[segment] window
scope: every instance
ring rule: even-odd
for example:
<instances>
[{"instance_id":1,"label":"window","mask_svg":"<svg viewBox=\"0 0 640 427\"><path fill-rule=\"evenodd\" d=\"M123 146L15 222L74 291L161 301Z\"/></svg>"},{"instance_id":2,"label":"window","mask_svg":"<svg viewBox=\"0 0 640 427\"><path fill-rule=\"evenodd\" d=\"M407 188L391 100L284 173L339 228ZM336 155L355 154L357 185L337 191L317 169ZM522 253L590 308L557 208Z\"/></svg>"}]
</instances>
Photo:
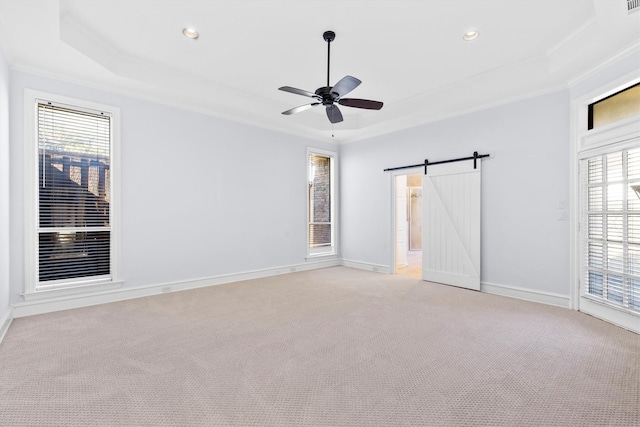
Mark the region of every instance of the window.
<instances>
[{"instance_id":1,"label":"window","mask_svg":"<svg viewBox=\"0 0 640 427\"><path fill-rule=\"evenodd\" d=\"M34 124L33 135L28 135L27 154L27 200L26 211L28 276L26 294L63 288L94 286L114 283L117 276L116 259L117 237L114 210L116 203L114 179L114 150L117 150L114 121L118 116L117 109L56 97L48 97L28 91L27 100L33 109L25 118Z\"/></svg>"},{"instance_id":2,"label":"window","mask_svg":"<svg viewBox=\"0 0 640 427\"><path fill-rule=\"evenodd\" d=\"M606 97L588 105L588 130L600 127L636 114L640 114L640 83L639 83Z\"/></svg>"},{"instance_id":3,"label":"window","mask_svg":"<svg viewBox=\"0 0 640 427\"><path fill-rule=\"evenodd\" d=\"M581 161L582 191L582 226L583 274L583 294L608 304L640 313L640 194L636 191L640 186L640 147L591 157Z\"/></svg>"},{"instance_id":4,"label":"window","mask_svg":"<svg viewBox=\"0 0 640 427\"><path fill-rule=\"evenodd\" d=\"M324 255L335 254L335 183L335 154L327 152L308 151L308 255Z\"/></svg>"},{"instance_id":5,"label":"window","mask_svg":"<svg viewBox=\"0 0 640 427\"><path fill-rule=\"evenodd\" d=\"M640 182L640 164L638 159L640 148L640 111L623 109L626 113L612 115L598 126L597 107L599 102L615 98L619 95L639 97L640 70L633 71L595 89L572 101L571 112L571 136L572 142L570 172L571 196L571 307L638 333L640 329L639 285L640 281L640 203L636 191Z\"/></svg>"}]
</instances>

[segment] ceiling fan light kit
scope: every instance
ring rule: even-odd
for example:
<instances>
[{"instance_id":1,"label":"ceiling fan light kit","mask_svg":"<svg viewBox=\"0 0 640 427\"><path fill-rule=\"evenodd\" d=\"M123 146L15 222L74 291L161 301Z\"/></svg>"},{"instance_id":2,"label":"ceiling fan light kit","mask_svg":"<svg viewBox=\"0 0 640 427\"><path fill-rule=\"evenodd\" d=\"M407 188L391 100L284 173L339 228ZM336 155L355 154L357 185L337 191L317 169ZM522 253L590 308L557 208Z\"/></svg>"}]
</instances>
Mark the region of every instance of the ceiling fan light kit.
<instances>
[{"instance_id":1,"label":"ceiling fan light kit","mask_svg":"<svg viewBox=\"0 0 640 427\"><path fill-rule=\"evenodd\" d=\"M290 115L296 113L321 105L325 106L327 117L331 123L338 123L343 121L343 117L338 105L363 109L379 110L383 107L383 102L364 99L350 98L342 98L362 83L359 79L348 75L339 80L334 86L330 86L330 46L335 38L335 32L326 30L323 34L323 38L327 43L328 54L327 57L327 85L316 89L314 93L307 91L287 86L280 87L279 90L315 99L315 102L296 107L282 112L285 115Z\"/></svg>"}]
</instances>

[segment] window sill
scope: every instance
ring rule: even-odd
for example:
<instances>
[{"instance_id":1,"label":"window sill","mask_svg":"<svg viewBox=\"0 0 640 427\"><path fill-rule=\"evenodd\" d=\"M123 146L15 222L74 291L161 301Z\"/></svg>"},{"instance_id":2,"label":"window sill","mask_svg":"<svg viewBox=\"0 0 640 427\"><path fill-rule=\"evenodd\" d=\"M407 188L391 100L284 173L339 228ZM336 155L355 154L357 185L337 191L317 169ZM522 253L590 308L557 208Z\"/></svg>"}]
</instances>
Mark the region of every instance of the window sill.
<instances>
[{"instance_id":1,"label":"window sill","mask_svg":"<svg viewBox=\"0 0 640 427\"><path fill-rule=\"evenodd\" d=\"M123 284L123 281L110 281L110 282L95 284L89 284L65 287L65 288L42 290L22 294L26 302L27 301L34 301L81 295L85 295L95 293L121 288Z\"/></svg>"},{"instance_id":2,"label":"window sill","mask_svg":"<svg viewBox=\"0 0 640 427\"><path fill-rule=\"evenodd\" d=\"M591 302L617 311L623 313L631 315L640 318L640 312L636 310L624 307L608 301L600 297L594 296L587 293L583 293L582 297Z\"/></svg>"},{"instance_id":3,"label":"window sill","mask_svg":"<svg viewBox=\"0 0 640 427\"><path fill-rule=\"evenodd\" d=\"M332 251L333 252L318 253L312 254L308 254L304 260L309 261L321 259L333 259L331 258L337 259L337 255L336 253Z\"/></svg>"}]
</instances>

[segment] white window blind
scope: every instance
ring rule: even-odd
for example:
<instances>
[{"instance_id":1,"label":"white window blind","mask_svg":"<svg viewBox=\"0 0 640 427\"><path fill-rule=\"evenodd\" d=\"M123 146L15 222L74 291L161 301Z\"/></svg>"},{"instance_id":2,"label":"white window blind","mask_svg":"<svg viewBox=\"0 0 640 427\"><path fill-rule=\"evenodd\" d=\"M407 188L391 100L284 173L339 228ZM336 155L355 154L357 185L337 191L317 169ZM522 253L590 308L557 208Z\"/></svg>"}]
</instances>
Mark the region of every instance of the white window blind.
<instances>
[{"instance_id":1,"label":"white window blind","mask_svg":"<svg viewBox=\"0 0 640 427\"><path fill-rule=\"evenodd\" d=\"M38 102L37 110L38 175L39 179L38 200L38 289L63 282L78 281L85 279L110 278L111 227L110 214L111 187L110 170L111 122L109 114L53 105L46 102Z\"/></svg>"},{"instance_id":2,"label":"white window blind","mask_svg":"<svg viewBox=\"0 0 640 427\"><path fill-rule=\"evenodd\" d=\"M582 269L583 295L599 300L608 304L640 313L640 194L634 190L640 188L640 147L596 156L581 161L582 212L581 225Z\"/></svg>"}]
</instances>

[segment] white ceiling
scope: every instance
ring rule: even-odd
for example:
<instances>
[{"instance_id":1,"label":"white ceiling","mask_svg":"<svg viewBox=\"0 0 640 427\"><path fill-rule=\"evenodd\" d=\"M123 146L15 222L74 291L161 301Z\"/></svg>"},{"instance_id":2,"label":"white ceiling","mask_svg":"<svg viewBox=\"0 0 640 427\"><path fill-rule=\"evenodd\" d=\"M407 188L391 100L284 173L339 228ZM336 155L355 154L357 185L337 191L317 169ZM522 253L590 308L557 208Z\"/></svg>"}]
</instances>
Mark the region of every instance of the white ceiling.
<instances>
[{"instance_id":1,"label":"white ceiling","mask_svg":"<svg viewBox=\"0 0 640 427\"><path fill-rule=\"evenodd\" d=\"M640 55L640 13L628 14L625 0L278 0L0 0L0 48L12 68L59 78L288 133L339 142L356 140L567 87L593 68L623 55ZM321 107L286 117L280 112L309 102L308 98L276 90L283 84L311 91L326 84L327 47L322 35L325 30L336 31L336 39L331 45L331 85L348 73L364 82L348 96L385 101L380 112L341 107L345 121L332 127ZM184 27L196 27L201 37L193 41L181 35ZM463 42L462 35L472 28L480 32L479 38L471 42Z\"/></svg>"}]
</instances>

